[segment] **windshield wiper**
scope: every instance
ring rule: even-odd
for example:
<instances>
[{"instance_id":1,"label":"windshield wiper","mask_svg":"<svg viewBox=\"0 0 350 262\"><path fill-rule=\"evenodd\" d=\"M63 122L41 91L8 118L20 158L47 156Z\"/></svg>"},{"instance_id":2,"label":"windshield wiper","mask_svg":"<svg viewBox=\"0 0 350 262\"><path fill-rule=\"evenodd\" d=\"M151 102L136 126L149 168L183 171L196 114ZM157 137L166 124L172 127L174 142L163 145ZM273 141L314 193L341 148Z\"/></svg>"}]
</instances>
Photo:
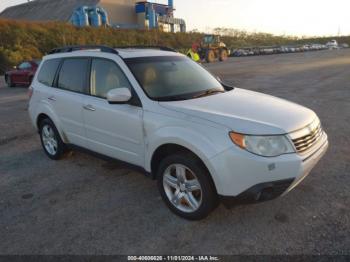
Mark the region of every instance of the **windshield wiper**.
<instances>
[{"instance_id":1,"label":"windshield wiper","mask_svg":"<svg viewBox=\"0 0 350 262\"><path fill-rule=\"evenodd\" d=\"M202 93L200 93L200 94L193 97L194 98L199 98L208 96L218 93L225 93L225 91L220 89L210 89L206 91Z\"/></svg>"},{"instance_id":2,"label":"windshield wiper","mask_svg":"<svg viewBox=\"0 0 350 262\"><path fill-rule=\"evenodd\" d=\"M187 95L176 95L172 96L169 96L156 98L157 101L162 102L180 101L191 99L192 98Z\"/></svg>"},{"instance_id":3,"label":"windshield wiper","mask_svg":"<svg viewBox=\"0 0 350 262\"><path fill-rule=\"evenodd\" d=\"M216 93L225 93L225 91L217 88L213 89L210 89L200 93L196 92L197 93L178 95L168 96L156 98L159 102L179 101L181 101L193 99L207 96L212 95Z\"/></svg>"}]
</instances>

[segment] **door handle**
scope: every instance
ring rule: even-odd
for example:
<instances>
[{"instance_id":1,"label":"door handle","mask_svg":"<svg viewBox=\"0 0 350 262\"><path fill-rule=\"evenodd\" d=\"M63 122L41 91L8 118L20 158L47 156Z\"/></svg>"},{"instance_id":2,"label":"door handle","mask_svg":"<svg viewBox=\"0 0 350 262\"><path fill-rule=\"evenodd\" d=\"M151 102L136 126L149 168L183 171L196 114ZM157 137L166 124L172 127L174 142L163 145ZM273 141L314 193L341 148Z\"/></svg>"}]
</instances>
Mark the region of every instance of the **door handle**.
<instances>
[{"instance_id":1,"label":"door handle","mask_svg":"<svg viewBox=\"0 0 350 262\"><path fill-rule=\"evenodd\" d=\"M56 101L56 98L53 96L49 97L48 96L48 100L52 101Z\"/></svg>"},{"instance_id":2,"label":"door handle","mask_svg":"<svg viewBox=\"0 0 350 262\"><path fill-rule=\"evenodd\" d=\"M96 109L91 105L86 105L82 107L85 108L83 109L90 111L96 111Z\"/></svg>"}]
</instances>

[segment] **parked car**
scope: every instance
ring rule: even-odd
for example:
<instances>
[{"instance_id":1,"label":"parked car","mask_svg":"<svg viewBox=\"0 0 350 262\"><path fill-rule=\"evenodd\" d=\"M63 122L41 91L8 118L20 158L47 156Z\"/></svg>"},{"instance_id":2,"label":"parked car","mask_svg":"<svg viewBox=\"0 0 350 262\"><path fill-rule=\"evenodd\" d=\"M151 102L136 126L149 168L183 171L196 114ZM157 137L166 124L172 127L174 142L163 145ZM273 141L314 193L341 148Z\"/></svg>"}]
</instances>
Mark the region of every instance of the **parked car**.
<instances>
[{"instance_id":1,"label":"parked car","mask_svg":"<svg viewBox=\"0 0 350 262\"><path fill-rule=\"evenodd\" d=\"M248 52L243 49L237 49L239 50L234 50L232 54L233 54L233 56L239 57L244 56L248 56Z\"/></svg>"},{"instance_id":2,"label":"parked car","mask_svg":"<svg viewBox=\"0 0 350 262\"><path fill-rule=\"evenodd\" d=\"M274 53L274 49L272 48L266 48L262 49L263 54L267 55L272 54Z\"/></svg>"},{"instance_id":3,"label":"parked car","mask_svg":"<svg viewBox=\"0 0 350 262\"><path fill-rule=\"evenodd\" d=\"M5 75L5 80L7 84L8 87L12 87L16 85L29 86L31 83L37 69L40 63L40 60L34 60L30 61L25 61L18 65L18 66L14 67L14 69L6 72Z\"/></svg>"},{"instance_id":4,"label":"parked car","mask_svg":"<svg viewBox=\"0 0 350 262\"><path fill-rule=\"evenodd\" d=\"M307 44L305 45L304 45L301 47L302 51L306 52L307 51L313 50L312 46Z\"/></svg>"},{"instance_id":5,"label":"parked car","mask_svg":"<svg viewBox=\"0 0 350 262\"><path fill-rule=\"evenodd\" d=\"M254 55L261 55L261 51L259 47L255 47L251 50L254 52Z\"/></svg>"},{"instance_id":6,"label":"parked car","mask_svg":"<svg viewBox=\"0 0 350 262\"><path fill-rule=\"evenodd\" d=\"M330 49L338 49L339 48L338 43L336 40L333 40L329 42L325 45Z\"/></svg>"},{"instance_id":7,"label":"parked car","mask_svg":"<svg viewBox=\"0 0 350 262\"><path fill-rule=\"evenodd\" d=\"M175 52L151 49L113 49L105 47L69 47L55 50L44 58L31 86L29 109L31 121L39 133L43 149L49 158L56 160L61 159L67 150L73 148L84 148L93 152L126 162L157 180L159 191L166 205L176 214L187 219L196 220L206 217L221 201L228 206L240 203L255 203L273 199L289 192L305 178L325 153L328 146L328 139L316 114L311 110L288 101L267 95L230 86L221 82L201 66L185 56Z\"/></svg>"},{"instance_id":8,"label":"parked car","mask_svg":"<svg viewBox=\"0 0 350 262\"><path fill-rule=\"evenodd\" d=\"M281 49L281 53L289 53L289 47L283 46L282 45L280 51Z\"/></svg>"},{"instance_id":9,"label":"parked car","mask_svg":"<svg viewBox=\"0 0 350 262\"><path fill-rule=\"evenodd\" d=\"M317 51L318 50L322 50L323 48L321 44L313 44L310 46L310 50Z\"/></svg>"}]
</instances>

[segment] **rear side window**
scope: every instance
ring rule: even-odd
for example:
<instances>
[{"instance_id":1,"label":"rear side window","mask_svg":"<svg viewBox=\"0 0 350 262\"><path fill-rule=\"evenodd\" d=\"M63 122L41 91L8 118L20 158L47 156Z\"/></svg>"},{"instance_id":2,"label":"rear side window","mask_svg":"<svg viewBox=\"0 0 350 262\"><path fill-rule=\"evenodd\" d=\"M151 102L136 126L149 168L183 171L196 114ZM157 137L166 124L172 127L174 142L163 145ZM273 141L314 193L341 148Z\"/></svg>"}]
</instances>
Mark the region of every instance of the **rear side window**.
<instances>
[{"instance_id":1,"label":"rear side window","mask_svg":"<svg viewBox=\"0 0 350 262\"><path fill-rule=\"evenodd\" d=\"M89 60L86 58L74 58L72 59L65 59L63 63L59 74L58 83L58 88L67 90L80 93L86 93L86 87L87 71Z\"/></svg>"},{"instance_id":2,"label":"rear side window","mask_svg":"<svg viewBox=\"0 0 350 262\"><path fill-rule=\"evenodd\" d=\"M40 70L38 77L38 81L43 84L47 86L53 86L53 82L60 62L60 59L52 59L50 60L46 60Z\"/></svg>"}]
</instances>

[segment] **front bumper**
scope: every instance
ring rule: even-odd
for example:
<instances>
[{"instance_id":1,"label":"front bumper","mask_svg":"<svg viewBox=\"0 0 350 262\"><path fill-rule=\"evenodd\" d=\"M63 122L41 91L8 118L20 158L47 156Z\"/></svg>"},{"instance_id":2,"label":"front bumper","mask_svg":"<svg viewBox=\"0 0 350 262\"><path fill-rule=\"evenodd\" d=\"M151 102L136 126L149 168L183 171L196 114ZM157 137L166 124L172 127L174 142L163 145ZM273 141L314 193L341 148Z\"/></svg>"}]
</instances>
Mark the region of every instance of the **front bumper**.
<instances>
[{"instance_id":1,"label":"front bumper","mask_svg":"<svg viewBox=\"0 0 350 262\"><path fill-rule=\"evenodd\" d=\"M223 200L232 199L228 202L239 203L252 203L274 199L289 192L303 181L327 151L328 145L328 137L324 132L323 136L315 146L306 154L302 155L294 153L271 158L256 156L237 147L233 147L226 151L214 157L210 160L209 169L211 173L218 193Z\"/></svg>"},{"instance_id":2,"label":"front bumper","mask_svg":"<svg viewBox=\"0 0 350 262\"><path fill-rule=\"evenodd\" d=\"M324 134L326 138L325 140L319 149L315 151L311 154L304 158L302 162L302 173L298 176L296 178L292 184L286 191L283 195L285 195L296 187L309 175L312 170L326 153L329 146L328 140L326 134Z\"/></svg>"},{"instance_id":3,"label":"front bumper","mask_svg":"<svg viewBox=\"0 0 350 262\"><path fill-rule=\"evenodd\" d=\"M287 179L285 180L263 183L256 185L250 188L239 195L234 197L224 196L220 196L221 202L228 208L239 205L246 204L252 204L272 200L280 196L291 186L295 179Z\"/></svg>"}]
</instances>

